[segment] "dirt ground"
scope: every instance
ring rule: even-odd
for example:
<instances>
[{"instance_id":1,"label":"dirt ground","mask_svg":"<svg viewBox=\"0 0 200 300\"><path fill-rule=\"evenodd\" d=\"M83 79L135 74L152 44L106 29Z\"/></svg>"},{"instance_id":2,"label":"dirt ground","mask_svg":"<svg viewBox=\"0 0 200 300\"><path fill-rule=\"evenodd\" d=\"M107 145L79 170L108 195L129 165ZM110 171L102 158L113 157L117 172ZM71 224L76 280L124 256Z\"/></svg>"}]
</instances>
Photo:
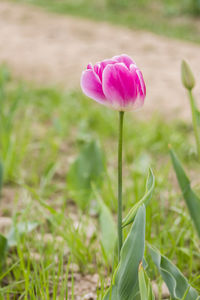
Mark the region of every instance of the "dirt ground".
<instances>
[{"instance_id":1,"label":"dirt ground","mask_svg":"<svg viewBox=\"0 0 200 300\"><path fill-rule=\"evenodd\" d=\"M181 59L183 58L189 61L196 75L197 81L200 74L200 46L187 42L178 41L141 31L135 31L103 23L98 23L69 16L63 16L52 14L35 7L28 6L0 1L0 63L5 62L11 69L18 78L21 78L41 84L51 84L63 86L67 88L79 87L80 76L81 72L89 62L94 63L99 60L110 57L117 54L126 53L132 56L142 70L147 84L147 98L144 110L145 116L150 115L153 111L157 111L162 114L168 119L178 117L190 119L190 112L185 92L180 81L180 67ZM200 88L196 88L195 93L199 96Z\"/></svg>"}]
</instances>

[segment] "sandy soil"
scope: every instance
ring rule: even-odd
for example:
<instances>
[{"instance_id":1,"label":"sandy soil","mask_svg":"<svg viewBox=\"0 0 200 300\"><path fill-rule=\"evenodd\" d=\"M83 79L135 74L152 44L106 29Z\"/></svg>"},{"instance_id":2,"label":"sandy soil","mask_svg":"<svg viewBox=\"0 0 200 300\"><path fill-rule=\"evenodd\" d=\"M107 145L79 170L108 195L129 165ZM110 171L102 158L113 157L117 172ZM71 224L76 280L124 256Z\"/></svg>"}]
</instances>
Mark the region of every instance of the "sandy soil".
<instances>
[{"instance_id":1,"label":"sandy soil","mask_svg":"<svg viewBox=\"0 0 200 300\"><path fill-rule=\"evenodd\" d=\"M96 23L92 21L66 16L62 16L48 13L38 8L0 1L0 63L4 62L9 65L17 77L21 78L41 84L57 84L69 88L79 87L80 74L89 61L94 62L117 54L126 53L132 56L143 71L147 86L147 99L144 111L147 115L154 111L158 111L168 118L175 117L185 117L190 118L190 112L188 108L188 101L180 81L180 63L182 58L187 59L190 63L198 79L200 71L200 46L191 43L173 40L146 32L129 30L129 29L117 27L104 23ZM200 90L196 89L197 96Z\"/></svg>"}]
</instances>

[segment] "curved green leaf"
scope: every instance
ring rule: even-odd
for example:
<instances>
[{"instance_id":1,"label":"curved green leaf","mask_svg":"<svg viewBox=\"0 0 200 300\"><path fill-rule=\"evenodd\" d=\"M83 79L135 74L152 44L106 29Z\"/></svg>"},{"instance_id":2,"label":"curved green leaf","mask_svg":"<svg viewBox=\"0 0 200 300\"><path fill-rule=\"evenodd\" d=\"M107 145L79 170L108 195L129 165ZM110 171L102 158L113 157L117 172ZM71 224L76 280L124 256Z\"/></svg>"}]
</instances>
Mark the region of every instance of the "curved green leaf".
<instances>
[{"instance_id":1,"label":"curved green leaf","mask_svg":"<svg viewBox=\"0 0 200 300\"><path fill-rule=\"evenodd\" d=\"M154 296L151 284L149 279L143 267L142 262L139 267L139 271L138 275L139 279L139 287L141 300L155 300L155 296Z\"/></svg>"},{"instance_id":2,"label":"curved green leaf","mask_svg":"<svg viewBox=\"0 0 200 300\"><path fill-rule=\"evenodd\" d=\"M191 188L190 182L181 164L174 151L170 148L170 154L174 169L176 173L177 179L183 195L184 199L189 210L190 214L195 226L199 236L200 238L200 199Z\"/></svg>"},{"instance_id":3,"label":"curved green leaf","mask_svg":"<svg viewBox=\"0 0 200 300\"><path fill-rule=\"evenodd\" d=\"M153 192L155 185L155 178L152 169L149 169L149 171L146 183L146 190L145 194L141 200L135 204L129 212L127 216L124 219L122 223L123 228L124 227L128 225L133 221L138 210L141 205L145 204L145 206L148 205L148 204L152 197Z\"/></svg>"},{"instance_id":4,"label":"curved green leaf","mask_svg":"<svg viewBox=\"0 0 200 300\"><path fill-rule=\"evenodd\" d=\"M115 251L114 251L116 246L117 240L117 230L115 222L114 222L112 214L109 208L104 202L101 197L94 183L92 183L91 186L94 194L98 203L99 217L99 221L101 233L101 243L104 257L108 263L112 264L114 260Z\"/></svg>"},{"instance_id":5,"label":"curved green leaf","mask_svg":"<svg viewBox=\"0 0 200 300\"><path fill-rule=\"evenodd\" d=\"M190 285L188 281L176 266L166 257L160 254L160 252L156 249L149 245L148 246L152 259L159 271L169 290L172 299L183 300L181 299L190 300L196 300L200 299L200 298L196 290Z\"/></svg>"},{"instance_id":6,"label":"curved green leaf","mask_svg":"<svg viewBox=\"0 0 200 300\"><path fill-rule=\"evenodd\" d=\"M145 226L146 212L145 207L143 204L138 210L134 221L130 231L124 243L121 251L121 255L120 262L115 273L113 280L113 284L111 288L107 292L103 299L106 300L135 300L140 299L139 291L138 276L138 270L140 262L143 260L145 244Z\"/></svg>"},{"instance_id":7,"label":"curved green leaf","mask_svg":"<svg viewBox=\"0 0 200 300\"><path fill-rule=\"evenodd\" d=\"M70 167L67 177L67 186L73 198L77 203L81 209L85 209L88 205L90 200L91 192L91 182L95 182L97 187L101 186L103 177L104 167L103 154L99 145L94 139L92 141L83 146L77 158Z\"/></svg>"},{"instance_id":8,"label":"curved green leaf","mask_svg":"<svg viewBox=\"0 0 200 300\"><path fill-rule=\"evenodd\" d=\"M109 209L102 200L99 197L98 201L100 210L99 219L100 226L101 232L101 241L103 249L105 253L106 258L111 265L112 261L113 263L114 251L117 239L117 233L116 226L114 222L113 217Z\"/></svg>"}]
</instances>

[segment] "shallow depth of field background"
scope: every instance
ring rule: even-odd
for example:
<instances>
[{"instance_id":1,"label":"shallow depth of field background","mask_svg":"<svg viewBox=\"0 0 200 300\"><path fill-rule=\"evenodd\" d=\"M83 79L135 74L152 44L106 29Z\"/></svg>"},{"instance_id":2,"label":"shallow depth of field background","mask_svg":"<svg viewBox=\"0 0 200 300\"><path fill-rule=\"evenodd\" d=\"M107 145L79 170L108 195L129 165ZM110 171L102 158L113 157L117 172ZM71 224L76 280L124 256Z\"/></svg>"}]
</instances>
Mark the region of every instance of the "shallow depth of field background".
<instances>
[{"instance_id":1,"label":"shallow depth of field background","mask_svg":"<svg viewBox=\"0 0 200 300\"><path fill-rule=\"evenodd\" d=\"M156 188L147 212L147 240L175 262L196 289L200 291L199 241L182 198L169 157L168 143L176 150L190 176L194 188L200 195L199 167L195 155L195 145L188 99L180 79L180 66L182 58L189 60L198 84L194 92L200 101L200 2L196 0L173 1L123 0L26 0L20 1L0 1L0 157L3 168L3 184L0 202L0 233L8 238L9 246L5 251L0 248L0 299L80 299L91 293L91 300L100 297L111 273L112 261L104 252L106 232L102 222L110 226L106 215L99 218L96 199L90 188L90 182L97 182L100 196L115 218L117 206L116 197L117 140L118 118L117 113L95 103L81 93L79 84L81 72L90 61L94 63L99 60L123 53L129 54L142 70L147 84L147 96L144 110L125 114L124 151L124 212L128 211L133 204L141 198L145 190L145 182L149 166L153 168L156 178ZM155 287L160 287L160 280L157 271L149 266ZM77 156L81 160L82 170L72 168ZM88 162L94 166L89 177ZM157 298L162 299L161 287Z\"/></svg>"}]
</instances>

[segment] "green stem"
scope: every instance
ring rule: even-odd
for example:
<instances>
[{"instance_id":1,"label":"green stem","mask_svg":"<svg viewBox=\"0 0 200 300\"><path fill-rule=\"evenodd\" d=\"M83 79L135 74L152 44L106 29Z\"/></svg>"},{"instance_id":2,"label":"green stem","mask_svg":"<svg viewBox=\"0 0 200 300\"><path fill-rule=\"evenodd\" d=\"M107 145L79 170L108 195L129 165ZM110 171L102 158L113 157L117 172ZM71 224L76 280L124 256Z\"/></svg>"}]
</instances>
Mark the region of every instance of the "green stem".
<instances>
[{"instance_id":1,"label":"green stem","mask_svg":"<svg viewBox=\"0 0 200 300\"><path fill-rule=\"evenodd\" d=\"M122 247L123 241L122 222L122 153L123 135L123 123L124 113L125 112L121 111L119 113L119 126L118 153L118 258L120 261L120 252Z\"/></svg>"},{"instance_id":2,"label":"green stem","mask_svg":"<svg viewBox=\"0 0 200 300\"><path fill-rule=\"evenodd\" d=\"M191 105L192 117L193 127L196 141L197 151L198 157L200 161L200 138L198 130L198 123L196 110L194 98L191 90L187 91L189 92L190 104Z\"/></svg>"}]
</instances>

